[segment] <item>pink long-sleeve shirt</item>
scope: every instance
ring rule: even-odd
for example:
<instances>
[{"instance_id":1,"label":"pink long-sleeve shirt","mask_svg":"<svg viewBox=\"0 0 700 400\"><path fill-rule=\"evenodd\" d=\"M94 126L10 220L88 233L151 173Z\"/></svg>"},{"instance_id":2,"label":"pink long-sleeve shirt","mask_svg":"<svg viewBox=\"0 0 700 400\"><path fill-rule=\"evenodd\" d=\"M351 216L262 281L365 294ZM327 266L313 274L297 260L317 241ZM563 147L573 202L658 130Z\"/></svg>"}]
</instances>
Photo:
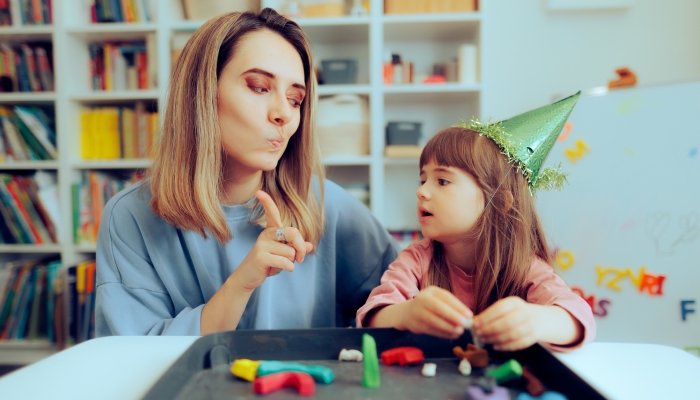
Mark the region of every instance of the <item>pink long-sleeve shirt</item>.
<instances>
[{"instance_id":1,"label":"pink long-sleeve shirt","mask_svg":"<svg viewBox=\"0 0 700 400\"><path fill-rule=\"evenodd\" d=\"M426 287L426 278L433 251L430 239L425 239L414 243L401 252L381 278L381 284L372 291L365 305L358 310L356 321L358 328L366 324L365 319L370 311L389 305L396 304L411 299L422 289ZM527 290L525 300L530 303L545 305L556 305L566 310L582 324L584 331L583 340L576 344L564 346L546 344L552 349L559 351L569 351L595 339L596 326L590 306L579 296L571 291L561 277L554 273L553 268L541 259L535 258L530 267L525 286ZM474 309L474 275L469 275L457 266L450 265L450 274L453 294L469 308Z\"/></svg>"}]
</instances>

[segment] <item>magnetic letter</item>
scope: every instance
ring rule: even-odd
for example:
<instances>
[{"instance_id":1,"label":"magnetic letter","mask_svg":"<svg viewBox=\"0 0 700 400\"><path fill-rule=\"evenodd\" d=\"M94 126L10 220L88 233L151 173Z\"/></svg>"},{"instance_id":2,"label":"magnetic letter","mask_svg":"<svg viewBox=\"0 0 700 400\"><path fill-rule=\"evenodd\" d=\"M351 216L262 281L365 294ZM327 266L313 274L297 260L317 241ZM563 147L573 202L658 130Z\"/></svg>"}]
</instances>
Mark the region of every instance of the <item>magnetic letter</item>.
<instances>
[{"instance_id":1,"label":"magnetic letter","mask_svg":"<svg viewBox=\"0 0 700 400\"><path fill-rule=\"evenodd\" d=\"M695 309L691 308L687 308L685 307L691 305L695 304L695 300L681 300L681 307L682 321L686 321L687 314L694 313Z\"/></svg>"},{"instance_id":2,"label":"magnetic letter","mask_svg":"<svg viewBox=\"0 0 700 400\"><path fill-rule=\"evenodd\" d=\"M589 152L590 150L583 140L579 139L575 142L575 147L571 148L565 149L565 154L569 159L572 163L576 163L579 158L583 157L584 154Z\"/></svg>"},{"instance_id":3,"label":"magnetic letter","mask_svg":"<svg viewBox=\"0 0 700 400\"><path fill-rule=\"evenodd\" d=\"M556 262L558 266L564 270L566 270L572 266L575 260L574 256L571 252L567 250L563 250L558 252L556 256Z\"/></svg>"}]
</instances>

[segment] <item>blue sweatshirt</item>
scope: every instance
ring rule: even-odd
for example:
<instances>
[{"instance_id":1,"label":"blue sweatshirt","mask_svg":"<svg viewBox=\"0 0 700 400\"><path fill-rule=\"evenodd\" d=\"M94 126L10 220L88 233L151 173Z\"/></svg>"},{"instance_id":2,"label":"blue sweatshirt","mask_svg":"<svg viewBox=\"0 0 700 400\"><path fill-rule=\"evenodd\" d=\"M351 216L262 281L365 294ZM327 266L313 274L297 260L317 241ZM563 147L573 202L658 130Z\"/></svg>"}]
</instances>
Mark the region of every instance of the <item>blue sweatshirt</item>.
<instances>
[{"instance_id":1,"label":"blue sweatshirt","mask_svg":"<svg viewBox=\"0 0 700 400\"><path fill-rule=\"evenodd\" d=\"M104 209L97 243L97 291L95 323L97 336L122 335L200 335L200 320L202 308L251 250L263 228L250 223L252 198L246 205L222 206L234 239L222 246L213 236L205 239L195 232L178 229L152 213L148 203L152 196L146 182L128 188L111 199ZM252 294L236 329L276 329L348 326L374 287L379 285L382 274L398 254L395 241L365 206L334 183L325 181L325 230L316 251L310 255L290 273L285 271L264 281Z\"/></svg>"}]
</instances>

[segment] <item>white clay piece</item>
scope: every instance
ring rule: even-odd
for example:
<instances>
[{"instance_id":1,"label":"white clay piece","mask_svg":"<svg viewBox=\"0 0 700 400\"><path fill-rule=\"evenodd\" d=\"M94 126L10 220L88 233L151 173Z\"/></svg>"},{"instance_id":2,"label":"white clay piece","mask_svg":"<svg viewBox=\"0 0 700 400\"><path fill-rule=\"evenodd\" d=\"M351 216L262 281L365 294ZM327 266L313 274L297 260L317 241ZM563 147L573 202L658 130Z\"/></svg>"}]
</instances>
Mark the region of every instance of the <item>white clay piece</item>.
<instances>
[{"instance_id":1,"label":"white clay piece","mask_svg":"<svg viewBox=\"0 0 700 400\"><path fill-rule=\"evenodd\" d=\"M465 358L460 361L458 368L459 372L464 376L468 376L471 374L472 370L471 363L470 365L469 361Z\"/></svg>"},{"instance_id":2,"label":"white clay piece","mask_svg":"<svg viewBox=\"0 0 700 400\"><path fill-rule=\"evenodd\" d=\"M347 350L349 349L342 349L339 355L339 360L342 361L351 361L362 362L363 360L363 355L361 351L353 349Z\"/></svg>"},{"instance_id":3,"label":"white clay piece","mask_svg":"<svg viewBox=\"0 0 700 400\"><path fill-rule=\"evenodd\" d=\"M423 366L422 371L422 375L426 377L434 377L436 373L436 364L432 363L425 363Z\"/></svg>"}]
</instances>

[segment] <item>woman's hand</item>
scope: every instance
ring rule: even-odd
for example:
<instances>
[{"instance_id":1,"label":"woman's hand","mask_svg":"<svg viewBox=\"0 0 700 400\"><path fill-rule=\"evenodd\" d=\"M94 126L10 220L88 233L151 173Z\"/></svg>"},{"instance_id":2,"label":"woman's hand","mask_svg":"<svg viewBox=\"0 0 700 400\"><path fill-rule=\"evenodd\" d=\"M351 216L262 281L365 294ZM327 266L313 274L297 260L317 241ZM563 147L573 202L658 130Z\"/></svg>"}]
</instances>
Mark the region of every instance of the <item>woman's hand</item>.
<instances>
[{"instance_id":1,"label":"woman's hand","mask_svg":"<svg viewBox=\"0 0 700 400\"><path fill-rule=\"evenodd\" d=\"M472 311L450 292L434 286L422 290L412 299L399 305L404 308L398 320L396 329L408 330L417 334L428 334L444 338L453 339L463 334L465 328L469 327L473 316Z\"/></svg>"},{"instance_id":2,"label":"woman's hand","mask_svg":"<svg viewBox=\"0 0 700 400\"><path fill-rule=\"evenodd\" d=\"M279 211L271 197L263 191L257 191L256 196L264 208L267 221L267 226L259 236L255 244L249 253L230 277L242 291L251 292L257 287L269 276L273 276L284 270L291 272L295 269L294 262L303 262L305 255L313 250L313 244L304 241L298 229L290 227L284 228L284 236L286 243L277 241L276 231L282 224Z\"/></svg>"},{"instance_id":3,"label":"woman's hand","mask_svg":"<svg viewBox=\"0 0 700 400\"><path fill-rule=\"evenodd\" d=\"M514 351L526 348L541 340L539 328L540 324L538 308L543 306L528 303L519 297L507 297L496 302L481 313L474 320L474 327L476 335L486 343L491 343L496 350L503 351Z\"/></svg>"}]
</instances>

